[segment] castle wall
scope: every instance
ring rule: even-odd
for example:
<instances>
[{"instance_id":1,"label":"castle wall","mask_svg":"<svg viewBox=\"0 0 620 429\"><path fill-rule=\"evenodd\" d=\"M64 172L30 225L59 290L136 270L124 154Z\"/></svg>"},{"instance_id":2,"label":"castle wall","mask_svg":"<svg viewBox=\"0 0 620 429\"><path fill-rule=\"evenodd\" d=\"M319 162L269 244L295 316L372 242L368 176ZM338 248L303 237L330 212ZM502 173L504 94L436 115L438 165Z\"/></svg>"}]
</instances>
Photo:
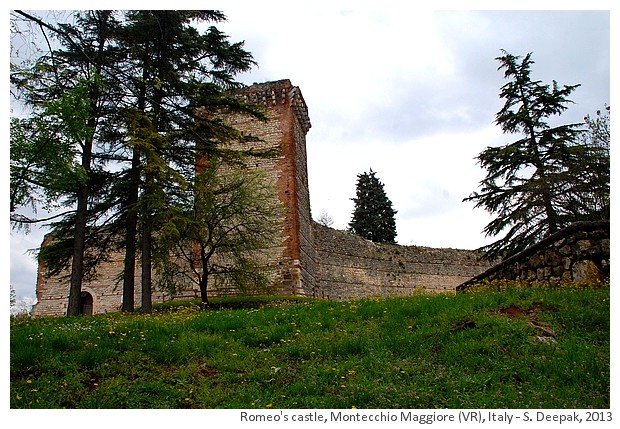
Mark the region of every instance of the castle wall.
<instances>
[{"instance_id":1,"label":"castle wall","mask_svg":"<svg viewBox=\"0 0 620 429\"><path fill-rule=\"evenodd\" d=\"M316 254L314 243L313 226L310 203L310 192L308 182L306 143L305 135L307 131L302 115L296 114L296 119L294 123L294 149L296 190L295 199L297 210L296 216L299 221L297 232L299 251L297 255L297 259L293 261L293 267L291 273L294 285L294 294L312 296L315 288ZM294 277L299 273L299 281Z\"/></svg>"},{"instance_id":2,"label":"castle wall","mask_svg":"<svg viewBox=\"0 0 620 429\"><path fill-rule=\"evenodd\" d=\"M250 162L252 166L267 171L270 178L276 186L279 199L286 208L282 226L282 245L281 254L274 255L280 268L277 292L282 294L307 295L314 282L314 264L309 191L308 182L306 144L306 135L311 126L306 105L298 87L293 86L289 79L252 86L238 92L238 96L245 101L264 106L267 118L265 122L243 115L226 115L225 120L237 129L260 139L260 141L242 144L245 149L264 150L278 148L280 153L274 158L253 158Z\"/></svg>"},{"instance_id":3,"label":"castle wall","mask_svg":"<svg viewBox=\"0 0 620 429\"><path fill-rule=\"evenodd\" d=\"M270 293L289 295L306 295L314 282L314 264L306 153L306 134L311 127L306 105L299 89L288 80L281 80L252 86L237 92L236 96L248 102L264 107L266 121L240 114L221 114L224 120L245 135L258 138L255 142L230 142L229 148L260 151L275 150L276 156L260 157L251 157L246 163L249 168L261 169L267 173L267 181L277 189L277 198L285 206L284 216L281 223L282 239L280 245L261 251L259 256L264 267L272 271L273 284ZM94 314L119 310L122 302L122 284L118 281L123 269L123 254L112 254L110 260L100 266L95 279L83 282L83 291L92 291ZM52 278L45 277L45 267L40 264L37 285L38 302L32 312L36 315L65 315L68 301L68 273ZM187 290L177 294L176 298L195 298L200 296L197 286L189 284ZM136 268L136 286L135 303L141 303L140 270L139 264ZM231 290L217 290L211 280L208 287L208 296L235 293ZM162 292L154 290L152 299L155 303L171 298Z\"/></svg>"},{"instance_id":4,"label":"castle wall","mask_svg":"<svg viewBox=\"0 0 620 429\"><path fill-rule=\"evenodd\" d=\"M391 296L410 295L417 292L439 292L454 291L456 286L488 269L491 264L481 259L479 252L467 250L440 249L416 246L404 246L373 243L351 233L335 230L315 223L313 227L317 257L317 264L315 296L333 299L346 299L373 296Z\"/></svg>"},{"instance_id":5,"label":"castle wall","mask_svg":"<svg viewBox=\"0 0 620 429\"><path fill-rule=\"evenodd\" d=\"M92 314L99 314L121 310L122 298L122 280L118 278L122 274L124 253L110 254L109 261L99 266L96 277L92 279L84 279L82 287L82 291L90 294L93 300ZM60 276L46 277L45 272L45 266L41 264L38 271L37 286L36 290L37 302L33 310L33 316L57 316L66 314L68 302L69 288L69 270ZM141 303L140 273L140 264L136 268L134 302ZM172 298L162 291L153 290L152 302L163 302ZM189 289L176 297L180 299L186 299L199 297L198 290Z\"/></svg>"},{"instance_id":6,"label":"castle wall","mask_svg":"<svg viewBox=\"0 0 620 429\"><path fill-rule=\"evenodd\" d=\"M281 226L281 243L260 252L261 262L273 271L273 294L311 296L332 299L346 299L373 296L408 295L418 291L437 292L454 291L457 286L490 268L490 263L483 261L476 251L376 244L349 233L335 230L314 223L311 216L306 151L306 135L311 126L306 105L299 89L288 80L252 85L235 94L245 101L265 107L266 121L239 114L223 114L221 118L245 135L259 138L254 142L231 142L231 148L261 151L276 150L277 154L271 157L253 157L246 161L246 167L264 170L267 174L267 179L277 190L277 197L285 208ZM119 280L123 267L123 252L111 256L110 260L99 267L97 278L83 282L83 290L92 296L93 314L120 310L122 300L122 285ZM40 265L37 289L38 303L32 312L36 315L62 315L66 313L69 284L67 275L49 278L44 276L45 267ZM176 297L182 299L200 297L197 286L190 286ZM135 302L141 303L140 270L137 266ZM208 288L209 296L236 292L231 290L216 290L211 282ZM172 298L154 289L153 302L160 302Z\"/></svg>"}]
</instances>

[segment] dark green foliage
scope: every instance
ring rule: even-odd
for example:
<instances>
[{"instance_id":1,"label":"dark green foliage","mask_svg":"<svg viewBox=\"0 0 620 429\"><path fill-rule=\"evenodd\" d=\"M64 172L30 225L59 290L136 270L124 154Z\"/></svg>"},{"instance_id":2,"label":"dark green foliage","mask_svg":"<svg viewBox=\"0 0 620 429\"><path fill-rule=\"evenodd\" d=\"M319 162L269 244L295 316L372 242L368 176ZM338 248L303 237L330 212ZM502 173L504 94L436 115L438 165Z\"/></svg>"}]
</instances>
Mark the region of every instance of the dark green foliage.
<instances>
[{"instance_id":1,"label":"dark green foliage","mask_svg":"<svg viewBox=\"0 0 620 429\"><path fill-rule=\"evenodd\" d=\"M29 23L36 23L45 39L56 40L33 58L11 65L12 94L29 108L29 117L11 122L11 219L17 227L46 220L31 219L17 211L20 207L68 210L54 217L52 248L44 250L39 255L53 274L71 268L70 314L75 314L82 279L94 273L98 263L106 259L106 252L126 249L123 290L123 309L133 311L135 258L142 257L143 312L150 308L152 250L158 243L152 232L169 223L176 214L194 174L196 159L221 152L219 144L233 140L245 141L239 132L216 117L219 111L242 112L263 120L262 111L233 97L230 91L240 87L234 76L255 66L250 53L243 49L243 42L231 43L226 35L211 25L200 33L196 25L222 22L226 19L222 12L181 10L156 11L82 11L73 13L64 20L45 20L24 11L13 11L12 16L14 35L22 34Z\"/></svg>"},{"instance_id":2,"label":"dark green foliage","mask_svg":"<svg viewBox=\"0 0 620 429\"><path fill-rule=\"evenodd\" d=\"M534 63L530 53L523 58L503 51L503 56L497 58L508 82L501 89L500 96L506 103L496 116L496 122L506 134L521 134L521 139L504 146L488 148L477 156L480 166L487 170L487 176L480 184L480 191L473 193L463 201L472 201L496 216L483 230L489 236L503 235L503 237L485 248L489 257L508 256L519 251L575 221L584 220L599 220L608 216L609 170L609 153L584 135L583 124L574 124L551 126L548 121L566 110L571 101L567 97L580 85L567 85L560 87L555 80L551 86L532 79L530 66Z\"/></svg>"},{"instance_id":3,"label":"dark green foliage","mask_svg":"<svg viewBox=\"0 0 620 429\"><path fill-rule=\"evenodd\" d=\"M394 217L397 212L392 208L392 204L385 193L383 184L375 175L371 168L369 173L359 174L356 189L356 198L351 199L355 202L355 206L352 219L349 224L349 227L352 232L366 239L379 243L395 243L396 231L395 221Z\"/></svg>"}]
</instances>

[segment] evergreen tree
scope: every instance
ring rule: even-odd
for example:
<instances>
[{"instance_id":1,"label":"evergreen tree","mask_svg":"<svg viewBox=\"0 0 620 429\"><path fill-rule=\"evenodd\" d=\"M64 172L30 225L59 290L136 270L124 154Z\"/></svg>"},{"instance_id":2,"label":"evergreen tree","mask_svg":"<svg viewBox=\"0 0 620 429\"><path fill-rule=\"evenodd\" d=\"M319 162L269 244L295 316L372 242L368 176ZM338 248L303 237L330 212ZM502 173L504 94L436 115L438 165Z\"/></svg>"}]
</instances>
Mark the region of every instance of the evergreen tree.
<instances>
[{"instance_id":1,"label":"evergreen tree","mask_svg":"<svg viewBox=\"0 0 620 429\"><path fill-rule=\"evenodd\" d=\"M497 216L483 230L489 237L504 233L503 237L485 248L488 257L506 257L519 251L575 221L589 218L593 212L584 203L598 172L588 169L598 163L599 151L593 151L580 138L583 132L580 124L551 126L548 121L550 117L563 113L571 102L567 97L580 85L565 85L561 87L555 82L550 86L531 78L531 53L522 58L502 51L504 55L497 58L509 82L501 88L500 97L505 100L504 106L496 115L496 122L504 133L522 135L517 141L500 147L489 147L477 156L480 166L487 170L487 177L480 182L481 190L473 193L463 201L475 201L477 207L482 207Z\"/></svg>"},{"instance_id":2,"label":"evergreen tree","mask_svg":"<svg viewBox=\"0 0 620 429\"><path fill-rule=\"evenodd\" d=\"M18 17L57 37L58 43L49 45L49 51L22 67L12 64L12 95L22 98L31 108L31 117L11 122L11 220L19 225L37 221L16 213L19 206L46 204L56 195L62 195L61 206L69 208L61 220L52 224L54 241L39 253L53 275L71 267L71 288L68 314L78 314L82 278L111 250L126 248L123 293L123 310L133 311L135 258L142 257L143 311L150 311L152 251L154 231L169 221L194 174L197 158L220 152L219 143L250 139L216 117L221 110L246 113L260 119L264 117L257 107L241 102L228 91L242 86L234 80L237 73L249 70L255 64L250 53L243 50L243 43L229 43L227 36L212 26L201 33L195 28L197 24L223 21L226 17L219 11L85 11L76 13L74 24L44 20L26 12L14 11L12 26L21 32Z\"/></svg>"},{"instance_id":3,"label":"evergreen tree","mask_svg":"<svg viewBox=\"0 0 620 429\"><path fill-rule=\"evenodd\" d=\"M129 146L133 154L130 172L129 205L132 210L128 213L124 281L124 296L133 297L133 274L137 223L140 222L141 260L142 312L151 311L152 252L157 243L152 233L176 214L176 205L195 173L195 164L198 157L217 152L219 143L235 138L239 133L216 118L215 112L224 108L232 112L242 111L259 117L257 110L240 102L226 92L241 85L235 81L236 74L250 69L254 64L251 54L243 50L243 43L230 43L225 35L211 25L202 35L194 28L197 23L222 22L226 17L219 11L131 11L126 13L126 25L119 33L119 40L129 51L131 83L134 105L127 109ZM142 189L138 199L138 185ZM142 181L136 179L141 175Z\"/></svg>"},{"instance_id":4,"label":"evergreen tree","mask_svg":"<svg viewBox=\"0 0 620 429\"><path fill-rule=\"evenodd\" d=\"M355 204L352 220L350 221L349 226L350 231L366 239L380 243L395 243L396 232L395 217L396 211L392 208L392 204L385 193L383 184L376 176L371 168L369 173L359 174L356 189L356 198L352 198Z\"/></svg>"},{"instance_id":5,"label":"evergreen tree","mask_svg":"<svg viewBox=\"0 0 620 429\"><path fill-rule=\"evenodd\" d=\"M55 245L72 243L61 247L67 252L63 255L65 261L70 258L70 285L67 315L77 315L80 311L81 286L85 271L89 224L93 224L98 214L90 208L97 196L93 191L99 179L105 176L103 159L97 159L97 154L102 143L100 131L105 125L114 100L105 93L106 74L105 69L117 59L112 40L113 29L118 24L111 11L90 11L77 15L76 24L61 24L54 26L24 12L16 11L19 15L51 32L60 45L60 49L51 49L48 55L40 56L32 67L12 67L12 83L23 101L31 110L31 117L20 122L28 127L16 127L12 136L20 143L28 143L32 149L45 146L46 157L38 161L38 171L31 172L21 156L25 153L18 151L11 154L12 166L22 166L11 178L17 189L27 183L35 187L45 189L44 193L50 196L50 188L63 200L62 205L75 207L59 224L64 228ZM65 171L54 168L57 177L48 183L36 179L36 175L49 171L48 161L53 160L56 166L59 159L67 160ZM29 134L22 133L23 129L29 129ZM55 250L47 254L57 254ZM62 188L56 188L62 182Z\"/></svg>"}]
</instances>

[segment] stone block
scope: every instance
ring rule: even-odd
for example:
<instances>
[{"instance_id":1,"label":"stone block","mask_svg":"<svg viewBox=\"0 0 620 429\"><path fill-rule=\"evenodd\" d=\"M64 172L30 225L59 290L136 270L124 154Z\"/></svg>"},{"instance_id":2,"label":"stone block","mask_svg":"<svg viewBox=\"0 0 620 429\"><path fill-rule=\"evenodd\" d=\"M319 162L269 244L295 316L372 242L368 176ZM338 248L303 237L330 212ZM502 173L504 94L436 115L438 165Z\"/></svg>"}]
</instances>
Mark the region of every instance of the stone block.
<instances>
[{"instance_id":1,"label":"stone block","mask_svg":"<svg viewBox=\"0 0 620 429\"><path fill-rule=\"evenodd\" d=\"M587 239L582 239L584 240L577 240L573 245L573 252L578 255L583 254L584 254L590 250L593 246L593 242L592 241Z\"/></svg>"},{"instance_id":2,"label":"stone block","mask_svg":"<svg viewBox=\"0 0 620 429\"><path fill-rule=\"evenodd\" d=\"M606 239L601 239L599 243L600 245L601 251L603 254L604 255L610 255L610 239L608 238L604 238Z\"/></svg>"},{"instance_id":3,"label":"stone block","mask_svg":"<svg viewBox=\"0 0 620 429\"><path fill-rule=\"evenodd\" d=\"M572 249L570 245L565 245L561 247L560 246L559 251L560 255L565 256L569 255L572 253Z\"/></svg>"},{"instance_id":4,"label":"stone block","mask_svg":"<svg viewBox=\"0 0 620 429\"><path fill-rule=\"evenodd\" d=\"M545 251L544 255L545 264L549 266L555 266L560 264L561 262L561 256L559 252L554 248L550 248L546 250Z\"/></svg>"},{"instance_id":5,"label":"stone block","mask_svg":"<svg viewBox=\"0 0 620 429\"><path fill-rule=\"evenodd\" d=\"M591 260L582 260L574 263L572 269L572 276L574 281L580 283L593 283L602 280L601 272L597 265Z\"/></svg>"},{"instance_id":6,"label":"stone block","mask_svg":"<svg viewBox=\"0 0 620 429\"><path fill-rule=\"evenodd\" d=\"M567 257L563 258L563 267L564 271L567 271L571 269L573 261L571 257Z\"/></svg>"},{"instance_id":7,"label":"stone block","mask_svg":"<svg viewBox=\"0 0 620 429\"><path fill-rule=\"evenodd\" d=\"M541 267L544 263L544 258L540 256L542 255L537 254L531 255L528 261L528 264L530 268L536 268Z\"/></svg>"}]
</instances>

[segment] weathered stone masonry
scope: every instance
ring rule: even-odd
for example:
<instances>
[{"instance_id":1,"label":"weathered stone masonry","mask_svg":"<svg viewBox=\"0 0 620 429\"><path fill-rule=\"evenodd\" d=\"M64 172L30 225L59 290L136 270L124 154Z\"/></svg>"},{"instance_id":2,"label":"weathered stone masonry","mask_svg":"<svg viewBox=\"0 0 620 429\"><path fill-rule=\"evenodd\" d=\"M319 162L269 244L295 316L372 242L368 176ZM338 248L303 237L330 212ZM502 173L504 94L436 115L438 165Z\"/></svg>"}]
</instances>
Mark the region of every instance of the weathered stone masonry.
<instances>
[{"instance_id":1,"label":"weathered stone masonry","mask_svg":"<svg viewBox=\"0 0 620 429\"><path fill-rule=\"evenodd\" d=\"M122 270L124 262L124 253L116 253L111 255L109 260L98 268L96 278L82 281L82 295L87 297L91 303L92 313L102 313L120 310L122 301L122 286L118 277ZM45 276L45 266L41 263L38 268L37 284L36 288L37 302L33 310L33 316L58 316L66 314L68 302L69 282L68 271L61 276L49 277ZM134 299L138 304L141 300L140 276L141 268L137 263L134 279L136 285ZM154 302L162 302L165 298L165 294L160 291L153 291L152 298ZM188 291L181 296L192 299L196 296L193 291ZM48 235L44 240L43 245L50 239Z\"/></svg>"},{"instance_id":2,"label":"weathered stone masonry","mask_svg":"<svg viewBox=\"0 0 620 429\"><path fill-rule=\"evenodd\" d=\"M279 154L274 158L254 158L255 168L260 168L268 172L276 186L279 199L285 207L285 218L282 224L283 248L277 262L281 268L279 273L280 283L277 288L278 293L302 295L309 294L304 288L311 288L314 283L314 254L311 231L310 202L306 156L306 135L311 126L307 106L298 87L292 85L288 79L274 82L253 85L238 92L238 96L244 101L264 106L267 117L267 123L241 114L226 115L225 120L242 132L260 138L259 142L246 144L245 149L279 149Z\"/></svg>"},{"instance_id":3,"label":"weathered stone masonry","mask_svg":"<svg viewBox=\"0 0 620 429\"><path fill-rule=\"evenodd\" d=\"M596 222L577 222L551 235L532 246L492 267L486 271L458 286L456 291L465 291L474 284L498 279L523 280L535 283L560 283L564 282L591 283L604 280L610 278L610 221L598 221Z\"/></svg>"},{"instance_id":4,"label":"weathered stone masonry","mask_svg":"<svg viewBox=\"0 0 620 429\"><path fill-rule=\"evenodd\" d=\"M373 296L387 296L408 295L418 292L439 292L454 291L455 287L490 267L490 263L480 259L481 254L475 251L452 249L441 249L417 246L404 246L373 243L354 234L325 227L315 223L313 228L317 255L316 287L313 296L333 299L346 299Z\"/></svg>"}]
</instances>

